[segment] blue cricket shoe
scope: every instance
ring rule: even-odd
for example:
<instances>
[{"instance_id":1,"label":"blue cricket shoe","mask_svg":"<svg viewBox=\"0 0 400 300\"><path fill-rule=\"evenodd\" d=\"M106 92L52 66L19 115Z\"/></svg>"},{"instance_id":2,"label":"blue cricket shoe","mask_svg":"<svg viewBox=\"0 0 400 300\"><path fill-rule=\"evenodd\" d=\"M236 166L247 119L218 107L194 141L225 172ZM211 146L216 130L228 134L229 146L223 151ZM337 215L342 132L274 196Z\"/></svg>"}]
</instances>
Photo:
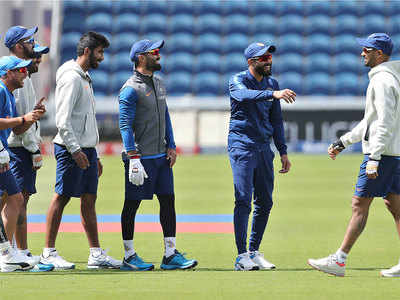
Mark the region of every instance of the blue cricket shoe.
<instances>
[{"instance_id":1,"label":"blue cricket shoe","mask_svg":"<svg viewBox=\"0 0 400 300\"><path fill-rule=\"evenodd\" d=\"M186 269L194 268L198 263L196 260L190 260L186 259L183 255L176 250L175 249L175 254L172 255L167 258L164 256L161 263L160 268L165 270Z\"/></svg>"},{"instance_id":2,"label":"blue cricket shoe","mask_svg":"<svg viewBox=\"0 0 400 300\"><path fill-rule=\"evenodd\" d=\"M55 266L51 264L47 264L37 263L33 268L28 271L33 272L49 272L54 270Z\"/></svg>"},{"instance_id":3,"label":"blue cricket shoe","mask_svg":"<svg viewBox=\"0 0 400 300\"><path fill-rule=\"evenodd\" d=\"M130 271L149 271L154 269L154 265L153 264L144 262L138 255L136 252L135 254L126 259L124 257L122 265L119 270Z\"/></svg>"}]
</instances>

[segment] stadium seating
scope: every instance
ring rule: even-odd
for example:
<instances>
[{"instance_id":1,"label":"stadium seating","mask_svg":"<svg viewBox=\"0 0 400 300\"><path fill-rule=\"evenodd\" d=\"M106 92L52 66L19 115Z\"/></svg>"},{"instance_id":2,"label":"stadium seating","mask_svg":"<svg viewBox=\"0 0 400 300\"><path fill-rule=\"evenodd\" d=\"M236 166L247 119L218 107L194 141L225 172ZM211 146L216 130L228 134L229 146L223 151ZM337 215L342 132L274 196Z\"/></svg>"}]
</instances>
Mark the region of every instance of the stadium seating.
<instances>
[{"instance_id":1,"label":"stadium seating","mask_svg":"<svg viewBox=\"0 0 400 300\"><path fill-rule=\"evenodd\" d=\"M154 13L147 15L142 17L140 23L140 30L142 34L146 34L150 32L155 32L165 34L167 30L167 18L165 15L161 14L152 14Z\"/></svg>"},{"instance_id":2,"label":"stadium seating","mask_svg":"<svg viewBox=\"0 0 400 300\"><path fill-rule=\"evenodd\" d=\"M194 47L195 41L193 35L188 33L179 33L173 35L165 41L165 45L163 49L164 50L169 53L179 52L183 52L192 53L195 51Z\"/></svg>"},{"instance_id":3,"label":"stadium seating","mask_svg":"<svg viewBox=\"0 0 400 300\"><path fill-rule=\"evenodd\" d=\"M199 35L204 34L211 33L220 34L222 30L222 19L219 15L215 14L206 14L204 15L200 15L197 19L196 23L195 24L195 30Z\"/></svg>"},{"instance_id":4,"label":"stadium seating","mask_svg":"<svg viewBox=\"0 0 400 300\"><path fill-rule=\"evenodd\" d=\"M246 35L250 33L250 30L248 17L240 14L233 14L226 17L224 22L223 25L223 33L226 34L241 33Z\"/></svg>"},{"instance_id":5,"label":"stadium seating","mask_svg":"<svg viewBox=\"0 0 400 300\"><path fill-rule=\"evenodd\" d=\"M197 58L194 63L194 71L195 73L202 72L211 72L220 73L221 67L221 56L215 53L202 53L197 56Z\"/></svg>"},{"instance_id":6,"label":"stadium seating","mask_svg":"<svg viewBox=\"0 0 400 300\"><path fill-rule=\"evenodd\" d=\"M111 15L107 13L97 13L91 15L87 17L86 22L86 29L89 30L100 32L112 32L112 28L113 24L112 15Z\"/></svg>"},{"instance_id":7,"label":"stadium seating","mask_svg":"<svg viewBox=\"0 0 400 300\"><path fill-rule=\"evenodd\" d=\"M119 17L114 20L113 19L113 24L112 29L114 34L124 33L125 32L130 33L134 33L138 34L139 24L140 26L139 20L139 16L129 13L124 13L117 16Z\"/></svg>"},{"instance_id":8,"label":"stadium seating","mask_svg":"<svg viewBox=\"0 0 400 300\"><path fill-rule=\"evenodd\" d=\"M174 52L173 55L170 55L166 58L162 58L162 61L161 61L164 66L165 71L169 74L170 73L182 72L186 72L190 74L193 72L193 68L195 60L194 61L194 56L188 53L184 52Z\"/></svg>"},{"instance_id":9,"label":"stadium seating","mask_svg":"<svg viewBox=\"0 0 400 300\"><path fill-rule=\"evenodd\" d=\"M168 94L172 96L179 96L192 93L192 88L191 86L192 82L191 73L183 72L177 72L175 73L170 73L166 81L166 86Z\"/></svg>"},{"instance_id":10,"label":"stadium seating","mask_svg":"<svg viewBox=\"0 0 400 300\"><path fill-rule=\"evenodd\" d=\"M310 16L307 18L305 31L307 35L318 34L323 34L330 35L332 26L331 18L324 15L319 14L315 14L315 15Z\"/></svg>"},{"instance_id":11,"label":"stadium seating","mask_svg":"<svg viewBox=\"0 0 400 300\"><path fill-rule=\"evenodd\" d=\"M275 63L273 60L273 70L277 72L278 74L282 74L286 72L293 72L302 73L303 69L303 56L299 54L295 53L288 53L279 56L279 60Z\"/></svg>"},{"instance_id":12,"label":"stadium seating","mask_svg":"<svg viewBox=\"0 0 400 300\"><path fill-rule=\"evenodd\" d=\"M215 34L204 34L197 37L194 47L196 52L198 53L207 52L211 52L220 53L222 52L221 45L222 47L220 36Z\"/></svg>"},{"instance_id":13,"label":"stadium seating","mask_svg":"<svg viewBox=\"0 0 400 300\"><path fill-rule=\"evenodd\" d=\"M358 77L356 74L352 73L337 73L339 74L335 74L335 87L334 94L337 95L343 96L354 95L358 94L359 90L359 82Z\"/></svg>"},{"instance_id":14,"label":"stadium seating","mask_svg":"<svg viewBox=\"0 0 400 300\"><path fill-rule=\"evenodd\" d=\"M305 62L304 69L305 73L321 72L326 73L331 73L332 71L332 67L331 56L325 53L315 53L307 57Z\"/></svg>"},{"instance_id":15,"label":"stadium seating","mask_svg":"<svg viewBox=\"0 0 400 300\"><path fill-rule=\"evenodd\" d=\"M120 90L124 84L129 78L131 75L132 77L132 71L130 72L121 72L115 73L112 77L110 82L110 80L107 82L108 86L111 82L110 90L111 88L111 93L114 95L118 95Z\"/></svg>"},{"instance_id":16,"label":"stadium seating","mask_svg":"<svg viewBox=\"0 0 400 300\"><path fill-rule=\"evenodd\" d=\"M219 95L221 91L220 90L220 79L217 73L209 72L200 72L202 73L197 73L193 80L192 79L193 88L193 92L198 96L212 96Z\"/></svg>"},{"instance_id":17,"label":"stadium seating","mask_svg":"<svg viewBox=\"0 0 400 300\"><path fill-rule=\"evenodd\" d=\"M110 83L109 77L110 77L109 73L104 71L98 70L93 70L95 71L90 71L90 75L92 80L94 91L99 92L107 94L109 93L109 81Z\"/></svg>"},{"instance_id":18,"label":"stadium seating","mask_svg":"<svg viewBox=\"0 0 400 300\"><path fill-rule=\"evenodd\" d=\"M248 36L243 34L236 33L229 35L225 36L225 38L222 45L223 51L224 53L243 52L243 50L247 47L249 43Z\"/></svg>"},{"instance_id":19,"label":"stadium seating","mask_svg":"<svg viewBox=\"0 0 400 300\"><path fill-rule=\"evenodd\" d=\"M186 14L180 14L178 15L174 15L174 16L168 23L168 33L173 35L179 33L188 33L192 34L194 30L194 19L192 15Z\"/></svg>"},{"instance_id":20,"label":"stadium seating","mask_svg":"<svg viewBox=\"0 0 400 300\"><path fill-rule=\"evenodd\" d=\"M138 35L137 35L133 33L123 33L119 34L115 34L111 42L110 48L111 47L113 53L128 52L129 52L133 43L138 40Z\"/></svg>"},{"instance_id":21,"label":"stadium seating","mask_svg":"<svg viewBox=\"0 0 400 300\"><path fill-rule=\"evenodd\" d=\"M228 74L240 72L246 69L247 65L245 57L244 57L243 53L231 53L224 56L221 67L222 74Z\"/></svg>"},{"instance_id":22,"label":"stadium seating","mask_svg":"<svg viewBox=\"0 0 400 300\"><path fill-rule=\"evenodd\" d=\"M278 19L273 16L266 14L260 14L256 16L254 16L250 26L251 31L254 35L261 34L268 34L273 35L277 32L278 24Z\"/></svg>"},{"instance_id":23,"label":"stadium seating","mask_svg":"<svg viewBox=\"0 0 400 300\"><path fill-rule=\"evenodd\" d=\"M87 1L88 11L89 14L104 13L108 14L112 13L113 7L112 1L110 0L104 0L100 1L91 0Z\"/></svg>"},{"instance_id":24,"label":"stadium seating","mask_svg":"<svg viewBox=\"0 0 400 300\"><path fill-rule=\"evenodd\" d=\"M273 43L277 48L273 61L273 72L284 85L292 87L298 94L331 95L335 93L358 95L364 93L363 77L367 72L360 59L361 48L356 41L356 37L365 37L374 32L388 32L395 42L393 57L397 57L396 40L400 40L400 2L379 0L337 0L305 1L283 0L260 1L246 0L241 1L227 0L136 0L124 1L102 0L64 0L63 5L62 37L60 41L60 63L76 57L76 44L83 33L89 30L94 30L105 35L111 41L111 48L106 50L105 59L100 66L95 77L100 83L95 85L96 93L102 95L118 92L121 84L129 77L132 70L132 64L129 60L130 46L138 39L165 40L165 45L161 52L163 72L174 94L219 95L227 93L227 83L231 75L246 69L248 65L242 53L250 42ZM106 74L110 85L108 89L101 86ZM341 91L337 89L338 85L344 85ZM177 76L177 83L173 80L171 76ZM340 79L335 77L339 74L343 75ZM329 79L332 84L327 86Z\"/></svg>"},{"instance_id":25,"label":"stadium seating","mask_svg":"<svg viewBox=\"0 0 400 300\"><path fill-rule=\"evenodd\" d=\"M280 89L285 89L287 88L292 90L296 92L296 94L302 94L303 92L304 79L302 74L294 72L289 72L281 75L279 81L279 85Z\"/></svg>"}]
</instances>

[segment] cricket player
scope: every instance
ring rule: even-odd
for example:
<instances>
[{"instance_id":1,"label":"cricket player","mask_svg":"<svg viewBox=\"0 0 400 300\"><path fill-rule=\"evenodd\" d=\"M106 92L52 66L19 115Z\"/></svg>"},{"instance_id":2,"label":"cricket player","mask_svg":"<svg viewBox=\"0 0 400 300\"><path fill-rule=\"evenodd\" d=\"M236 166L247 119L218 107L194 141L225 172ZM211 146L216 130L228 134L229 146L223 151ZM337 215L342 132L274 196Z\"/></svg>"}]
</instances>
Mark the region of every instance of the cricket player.
<instances>
[{"instance_id":1,"label":"cricket player","mask_svg":"<svg viewBox=\"0 0 400 300\"><path fill-rule=\"evenodd\" d=\"M268 221L270 211L272 207L272 196L274 181L274 175L273 164L274 154L269 145L272 138L281 157L282 169L278 172L283 173L289 172L291 165L287 155L287 147L285 143L284 130L280 102L279 98L291 103L295 101L296 93L288 89L280 90L277 81L271 77L272 54L277 49L274 45L259 43L252 43L245 49L244 54L248 64L248 70L238 73L231 78L229 84L231 111L228 139L228 151L232 170L235 195L234 222L235 239L238 253L234 266L236 270L243 270L274 269L275 265L267 261L259 251L259 247ZM254 196L254 206L252 227L249 245L249 251L247 251L247 232L252 196Z\"/></svg>"},{"instance_id":2,"label":"cricket player","mask_svg":"<svg viewBox=\"0 0 400 300\"><path fill-rule=\"evenodd\" d=\"M2 272L10 272L20 270L27 270L31 269L35 266L35 262L29 257L22 255L11 247L8 239L14 236L17 223L17 218L23 205L23 196L16 179L10 169L10 158L7 140L12 130L15 134L22 134L30 128L43 115L44 110L36 109L18 117L14 96L12 92L17 89L23 87L24 81L28 74L27 67L31 64L31 60L23 60L13 56L4 56L0 58L0 197L3 206L2 213L2 219L0 223L0 263Z\"/></svg>"},{"instance_id":3,"label":"cricket player","mask_svg":"<svg viewBox=\"0 0 400 300\"><path fill-rule=\"evenodd\" d=\"M55 243L64 208L72 197L79 197L81 204L81 220L89 242L90 250L87 267L91 269L108 268L119 268L122 262L109 256L100 247L95 206L97 195L98 179L102 172L102 165L99 159L95 148L99 141L99 137L96 118L95 103L91 79L88 70L97 68L104 58L104 49L109 46L108 40L101 34L94 32L88 32L81 36L77 46L77 59L65 62L57 71L56 78L55 102L56 106L56 124L58 132L54 140L55 155L57 162L55 193L49 208L47 215L45 247L41 256L41 262L45 264L53 264L56 269L75 269L75 264L68 262L59 255L55 247Z\"/></svg>"},{"instance_id":4,"label":"cricket player","mask_svg":"<svg viewBox=\"0 0 400 300\"><path fill-rule=\"evenodd\" d=\"M164 44L163 40L154 42L149 40L142 40L132 44L130 59L136 65L133 74L122 87L119 96L119 107L120 111L119 122L121 134L125 150L122 156L125 168L125 198L123 210L121 216L122 234L125 251L122 270L152 270L154 265L143 261L135 251L133 241L135 216L140 204L143 199L153 199L153 195L156 194L160 204L160 222L163 230L165 251L160 268L166 270L194 268L197 264L197 260L188 260L176 248L176 223L175 200L172 169L176 160L176 148L173 135L173 131L166 101L166 91L163 80L153 72L161 70L160 57L160 50Z\"/></svg>"},{"instance_id":5,"label":"cricket player","mask_svg":"<svg viewBox=\"0 0 400 300\"><path fill-rule=\"evenodd\" d=\"M24 202L18 218L15 240L21 255L25 255L35 260L36 264L40 261L40 256L33 256L28 248L27 241L27 216L26 214L27 204L31 195L36 193L36 178L37 170L41 168L42 164L42 157L40 151L40 144L41 140L40 133L40 124L38 120L27 131L22 134L18 135L12 132L8 138L8 142L10 154L10 167L24 198ZM44 47L40 48L36 47L33 35L28 35L37 32L38 28L36 27L30 29L20 26L14 26L9 29L5 36L5 45L9 48L10 54L22 59L32 59L32 63L28 66L28 76L25 78L23 87L14 91L15 102L18 115L23 115L35 108L39 108L45 111L45 106L43 105L44 97L39 101L37 100L35 90L32 83L30 70L37 72L38 68L33 61L36 57L38 52L35 52L35 49L45 53L49 51L49 47ZM48 268L42 264L38 264L40 270L47 271L55 267Z\"/></svg>"},{"instance_id":6,"label":"cricket player","mask_svg":"<svg viewBox=\"0 0 400 300\"><path fill-rule=\"evenodd\" d=\"M368 75L370 80L366 94L366 104L364 117L354 129L342 136L328 148L328 154L332 160L344 149L350 145L361 141L364 158L361 164L358 178L352 200L352 215L342 243L336 253L320 259L309 259L308 264L318 270L338 276L344 276L347 256L366 225L370 205L375 197L383 197L386 205L394 218L397 230L400 236L400 90L400 61L389 61L393 48L393 43L390 37L384 33L373 33L365 39L356 39L362 48L361 56L364 60L364 65L370 69ZM400 263L390 269L381 271L381 276L392 277L400 277Z\"/></svg>"}]
</instances>

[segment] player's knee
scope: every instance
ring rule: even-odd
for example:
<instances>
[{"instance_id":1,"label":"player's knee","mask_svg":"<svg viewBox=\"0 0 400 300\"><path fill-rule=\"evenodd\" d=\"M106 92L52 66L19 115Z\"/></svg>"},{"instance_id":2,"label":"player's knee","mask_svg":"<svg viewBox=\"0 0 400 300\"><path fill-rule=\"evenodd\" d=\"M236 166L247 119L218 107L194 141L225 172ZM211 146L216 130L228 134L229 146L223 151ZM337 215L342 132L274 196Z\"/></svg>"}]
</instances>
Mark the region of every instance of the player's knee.
<instances>
[{"instance_id":1,"label":"player's knee","mask_svg":"<svg viewBox=\"0 0 400 300\"><path fill-rule=\"evenodd\" d=\"M352 199L352 208L353 214L368 214L369 209L371 202L372 201L368 198L366 198L355 196Z\"/></svg>"}]
</instances>

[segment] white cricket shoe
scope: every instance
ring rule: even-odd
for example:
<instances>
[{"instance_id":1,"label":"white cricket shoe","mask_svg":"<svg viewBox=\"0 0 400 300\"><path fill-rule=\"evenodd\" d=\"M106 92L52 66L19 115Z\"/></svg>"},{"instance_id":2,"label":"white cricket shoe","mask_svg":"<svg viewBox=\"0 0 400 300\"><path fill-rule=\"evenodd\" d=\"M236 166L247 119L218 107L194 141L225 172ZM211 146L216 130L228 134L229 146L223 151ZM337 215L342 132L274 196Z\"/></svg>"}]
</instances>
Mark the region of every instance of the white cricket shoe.
<instances>
[{"instance_id":1,"label":"white cricket shoe","mask_svg":"<svg viewBox=\"0 0 400 300\"><path fill-rule=\"evenodd\" d=\"M35 266L31 264L30 263L25 255L22 255L15 250L14 248L10 247L7 254L1 256L1 260L0 264L1 268L1 272L23 271L32 269Z\"/></svg>"},{"instance_id":2,"label":"white cricket shoe","mask_svg":"<svg viewBox=\"0 0 400 300\"><path fill-rule=\"evenodd\" d=\"M91 254L89 255L87 268L90 269L118 269L122 266L122 262L121 260L117 260L107 255L107 251L106 251L102 249L98 256L94 256Z\"/></svg>"},{"instance_id":3,"label":"white cricket shoe","mask_svg":"<svg viewBox=\"0 0 400 300\"><path fill-rule=\"evenodd\" d=\"M36 256L32 255L33 254L29 251L26 253L22 250L23 251L19 250L20 255L26 256L27 259L31 265L37 265L40 261L40 256Z\"/></svg>"},{"instance_id":4,"label":"white cricket shoe","mask_svg":"<svg viewBox=\"0 0 400 300\"><path fill-rule=\"evenodd\" d=\"M40 263L42 264L49 265L53 265L55 270L64 270L73 269L75 268L75 264L69 262L64 259L60 256L58 254L57 250L55 250L50 252L47 256L43 253L42 254L40 258Z\"/></svg>"},{"instance_id":5,"label":"white cricket shoe","mask_svg":"<svg viewBox=\"0 0 400 300\"><path fill-rule=\"evenodd\" d=\"M380 274L384 277L400 277L400 260L398 264L389 269L381 270Z\"/></svg>"},{"instance_id":6,"label":"white cricket shoe","mask_svg":"<svg viewBox=\"0 0 400 300\"><path fill-rule=\"evenodd\" d=\"M275 269L276 267L276 266L265 259L263 254L258 251L254 251L249 253L251 260L258 266L260 270L268 270Z\"/></svg>"},{"instance_id":7,"label":"white cricket shoe","mask_svg":"<svg viewBox=\"0 0 400 300\"><path fill-rule=\"evenodd\" d=\"M235 264L235 270L247 271L258 270L259 270L259 266L255 263L254 263L252 259L250 258L249 253L246 252L239 255L238 256L236 259Z\"/></svg>"},{"instance_id":8,"label":"white cricket shoe","mask_svg":"<svg viewBox=\"0 0 400 300\"><path fill-rule=\"evenodd\" d=\"M308 260L308 264L315 269L333 275L343 277L345 274L345 264L343 263L339 263L336 255L332 254L327 257L319 259L310 259Z\"/></svg>"}]
</instances>

